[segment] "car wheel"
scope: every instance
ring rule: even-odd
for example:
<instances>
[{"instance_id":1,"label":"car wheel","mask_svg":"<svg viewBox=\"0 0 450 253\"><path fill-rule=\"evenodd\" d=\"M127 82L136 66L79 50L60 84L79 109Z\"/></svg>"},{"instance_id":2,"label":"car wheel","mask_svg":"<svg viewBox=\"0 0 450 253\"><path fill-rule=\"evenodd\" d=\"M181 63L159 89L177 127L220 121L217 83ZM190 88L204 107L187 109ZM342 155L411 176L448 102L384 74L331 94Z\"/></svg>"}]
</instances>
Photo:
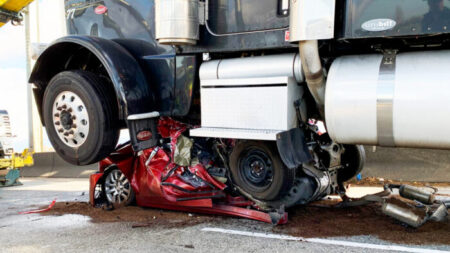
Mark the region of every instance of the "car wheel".
<instances>
[{"instance_id":1,"label":"car wheel","mask_svg":"<svg viewBox=\"0 0 450 253\"><path fill-rule=\"evenodd\" d=\"M109 204L116 208L121 206L125 206L129 205L134 201L135 195L130 183L127 177L118 169L111 169L107 174L104 181L103 185L103 189L104 195Z\"/></svg>"},{"instance_id":2,"label":"car wheel","mask_svg":"<svg viewBox=\"0 0 450 253\"><path fill-rule=\"evenodd\" d=\"M364 167L366 158L364 147L361 145L343 145L345 150L341 157L341 163L343 168L338 170L337 179L339 183L342 183L349 180L361 172Z\"/></svg>"},{"instance_id":3,"label":"car wheel","mask_svg":"<svg viewBox=\"0 0 450 253\"><path fill-rule=\"evenodd\" d=\"M45 92L43 102L43 117L49 139L55 150L63 159L72 164L79 165L85 165L97 162L109 155L114 149L117 143L119 136L119 127L117 116L117 108L114 102L114 97L106 87L104 81L94 74L86 71L66 71L58 74L52 78Z\"/></svg>"},{"instance_id":4,"label":"car wheel","mask_svg":"<svg viewBox=\"0 0 450 253\"><path fill-rule=\"evenodd\" d=\"M256 141L243 141L237 143L230 156L230 168L233 181L244 193L250 195L255 198L261 200L274 200L290 189L295 178L295 170L289 169L285 167L280 158L276 148L275 143Z\"/></svg>"}]
</instances>

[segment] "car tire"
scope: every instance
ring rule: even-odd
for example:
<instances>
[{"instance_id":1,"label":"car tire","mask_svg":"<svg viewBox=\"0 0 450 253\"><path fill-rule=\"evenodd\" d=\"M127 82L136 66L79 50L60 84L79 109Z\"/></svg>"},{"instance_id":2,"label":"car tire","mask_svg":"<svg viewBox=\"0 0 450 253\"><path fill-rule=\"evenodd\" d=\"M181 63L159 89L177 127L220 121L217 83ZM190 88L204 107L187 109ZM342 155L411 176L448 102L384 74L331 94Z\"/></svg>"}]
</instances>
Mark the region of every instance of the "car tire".
<instances>
[{"instance_id":1,"label":"car tire","mask_svg":"<svg viewBox=\"0 0 450 253\"><path fill-rule=\"evenodd\" d=\"M244 195L249 195L259 200L267 201L277 199L285 193L292 187L295 177L295 170L287 168L282 162L275 144L271 142L257 141L241 141L236 144L230 156L230 169L233 183L237 185Z\"/></svg>"},{"instance_id":2,"label":"car tire","mask_svg":"<svg viewBox=\"0 0 450 253\"><path fill-rule=\"evenodd\" d=\"M341 183L345 182L351 179L360 173L364 167L366 159L366 156L364 148L362 145L343 145L345 150L341 157L341 163L343 166L343 168L338 170L337 177L338 182Z\"/></svg>"},{"instance_id":3,"label":"car tire","mask_svg":"<svg viewBox=\"0 0 450 253\"><path fill-rule=\"evenodd\" d=\"M130 182L126 176L117 168L113 168L105 173L104 180L102 186L102 191L105 197L108 204L114 208L117 208L130 205L134 202L135 198L135 194Z\"/></svg>"},{"instance_id":4,"label":"car tire","mask_svg":"<svg viewBox=\"0 0 450 253\"><path fill-rule=\"evenodd\" d=\"M54 76L49 83L45 91L43 101L43 117L49 139L57 153L66 161L75 165L87 165L100 161L113 151L118 141L120 128L117 116L117 107L114 101L114 95L107 88L104 80L94 74L89 72L76 70L62 72Z\"/></svg>"}]
</instances>

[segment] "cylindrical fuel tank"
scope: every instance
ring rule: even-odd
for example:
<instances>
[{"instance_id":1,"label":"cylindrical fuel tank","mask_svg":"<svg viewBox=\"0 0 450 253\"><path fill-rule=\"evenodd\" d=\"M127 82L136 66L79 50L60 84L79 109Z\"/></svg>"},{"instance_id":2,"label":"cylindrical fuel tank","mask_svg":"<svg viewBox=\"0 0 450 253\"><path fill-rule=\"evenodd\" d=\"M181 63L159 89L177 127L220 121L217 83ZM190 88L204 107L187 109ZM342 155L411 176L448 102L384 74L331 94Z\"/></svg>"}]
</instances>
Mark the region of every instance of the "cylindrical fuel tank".
<instances>
[{"instance_id":1,"label":"cylindrical fuel tank","mask_svg":"<svg viewBox=\"0 0 450 253\"><path fill-rule=\"evenodd\" d=\"M179 45L190 44L195 45L199 37L199 0L155 0L155 30L156 38L160 44Z\"/></svg>"},{"instance_id":2,"label":"cylindrical fuel tank","mask_svg":"<svg viewBox=\"0 0 450 253\"><path fill-rule=\"evenodd\" d=\"M362 144L386 146L436 148L450 149L450 51L413 52L396 54L347 56L336 59L330 69L327 81L325 105L326 123L329 134L334 141L345 144Z\"/></svg>"},{"instance_id":3,"label":"cylindrical fuel tank","mask_svg":"<svg viewBox=\"0 0 450 253\"><path fill-rule=\"evenodd\" d=\"M293 78L298 82L304 82L300 58L298 54L291 53L289 54L284 54L238 58L218 60L209 61L202 64L200 70L200 80L221 79L255 78L288 76Z\"/></svg>"}]
</instances>

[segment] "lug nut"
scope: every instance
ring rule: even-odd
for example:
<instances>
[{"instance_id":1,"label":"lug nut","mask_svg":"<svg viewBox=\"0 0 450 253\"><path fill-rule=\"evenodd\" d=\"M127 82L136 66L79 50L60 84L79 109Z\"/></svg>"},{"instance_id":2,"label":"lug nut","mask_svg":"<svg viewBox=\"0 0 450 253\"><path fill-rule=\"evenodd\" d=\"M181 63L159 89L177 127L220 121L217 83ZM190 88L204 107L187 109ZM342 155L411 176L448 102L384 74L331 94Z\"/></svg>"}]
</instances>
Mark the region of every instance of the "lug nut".
<instances>
[{"instance_id":1,"label":"lug nut","mask_svg":"<svg viewBox=\"0 0 450 253\"><path fill-rule=\"evenodd\" d=\"M69 132L65 132L64 135L65 136L69 136Z\"/></svg>"},{"instance_id":2,"label":"lug nut","mask_svg":"<svg viewBox=\"0 0 450 253\"><path fill-rule=\"evenodd\" d=\"M72 124L71 128L72 127L73 128L77 128L77 125L76 124Z\"/></svg>"},{"instance_id":3,"label":"lug nut","mask_svg":"<svg viewBox=\"0 0 450 253\"><path fill-rule=\"evenodd\" d=\"M72 120L76 120L76 116L74 114L71 118Z\"/></svg>"},{"instance_id":4,"label":"lug nut","mask_svg":"<svg viewBox=\"0 0 450 253\"><path fill-rule=\"evenodd\" d=\"M59 117L61 115L59 113L55 113L54 116L55 117Z\"/></svg>"},{"instance_id":5,"label":"lug nut","mask_svg":"<svg viewBox=\"0 0 450 253\"><path fill-rule=\"evenodd\" d=\"M70 114L72 112L72 108L68 108L67 110Z\"/></svg>"},{"instance_id":6,"label":"lug nut","mask_svg":"<svg viewBox=\"0 0 450 253\"><path fill-rule=\"evenodd\" d=\"M63 105L62 108L65 109L67 108L67 105Z\"/></svg>"},{"instance_id":7,"label":"lug nut","mask_svg":"<svg viewBox=\"0 0 450 253\"><path fill-rule=\"evenodd\" d=\"M70 129L69 134L73 134L72 135L75 133L73 132L75 131L71 130Z\"/></svg>"},{"instance_id":8,"label":"lug nut","mask_svg":"<svg viewBox=\"0 0 450 253\"><path fill-rule=\"evenodd\" d=\"M60 122L58 121L57 120L54 124L58 126L60 125Z\"/></svg>"},{"instance_id":9,"label":"lug nut","mask_svg":"<svg viewBox=\"0 0 450 253\"><path fill-rule=\"evenodd\" d=\"M57 131L61 133L64 132L63 128L59 128L61 129L57 129L59 130Z\"/></svg>"},{"instance_id":10,"label":"lug nut","mask_svg":"<svg viewBox=\"0 0 450 253\"><path fill-rule=\"evenodd\" d=\"M57 107L57 110L60 111L62 110L62 107Z\"/></svg>"}]
</instances>

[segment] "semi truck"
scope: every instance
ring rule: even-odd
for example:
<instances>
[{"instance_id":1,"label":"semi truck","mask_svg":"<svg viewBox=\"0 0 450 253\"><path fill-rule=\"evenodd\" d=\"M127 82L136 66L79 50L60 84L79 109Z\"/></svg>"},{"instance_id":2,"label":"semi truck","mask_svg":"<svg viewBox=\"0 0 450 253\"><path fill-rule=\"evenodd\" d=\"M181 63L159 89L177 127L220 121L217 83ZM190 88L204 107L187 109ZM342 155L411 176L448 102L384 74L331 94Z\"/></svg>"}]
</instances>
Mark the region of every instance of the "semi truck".
<instances>
[{"instance_id":1,"label":"semi truck","mask_svg":"<svg viewBox=\"0 0 450 253\"><path fill-rule=\"evenodd\" d=\"M199 142L217 142L223 146L220 156L231 179L229 184L245 196L266 203L276 202L288 206L309 202L327 194L345 192L343 184L360 172L364 165L365 154L361 145L450 149L450 136L445 129L450 128L450 49L450 1L446 0L125 0L65 0L68 36L55 40L39 57L30 77L42 122L57 153L68 162L78 165L92 164L102 160L115 150L121 129L129 129L132 149L135 153L162 144L162 139L157 129L159 118L169 117L191 126L187 136Z\"/></svg>"}]
</instances>

